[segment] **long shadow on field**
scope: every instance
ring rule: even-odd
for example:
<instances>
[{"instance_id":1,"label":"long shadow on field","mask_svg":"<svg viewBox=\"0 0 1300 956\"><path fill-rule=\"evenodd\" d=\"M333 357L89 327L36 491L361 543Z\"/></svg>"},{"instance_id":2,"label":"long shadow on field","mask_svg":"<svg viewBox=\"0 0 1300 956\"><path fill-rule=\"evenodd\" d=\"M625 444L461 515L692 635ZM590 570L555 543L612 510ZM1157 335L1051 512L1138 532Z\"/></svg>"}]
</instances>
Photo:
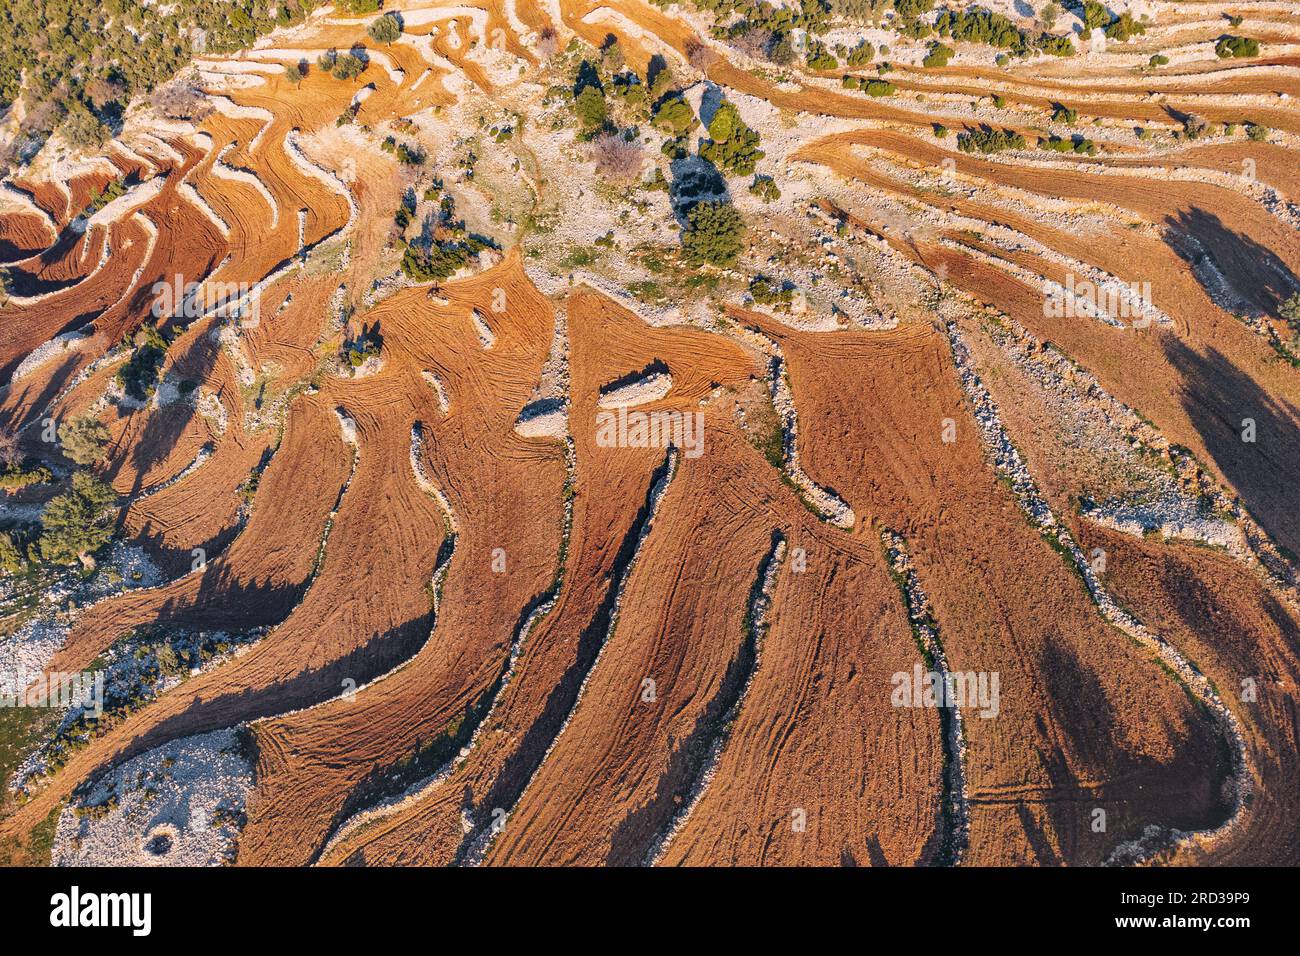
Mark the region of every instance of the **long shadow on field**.
<instances>
[{"instance_id":1,"label":"long shadow on field","mask_svg":"<svg viewBox=\"0 0 1300 956\"><path fill-rule=\"evenodd\" d=\"M25 420L3 422L4 426L14 430L25 428L44 414L49 405L67 385L75 375L82 356L75 353L66 356L52 375L48 378L38 394L27 403L28 412ZM20 361L16 359L12 366L0 374L8 376ZM25 390L20 401L25 401L27 393ZM43 444L43 450L48 451L50 446Z\"/></svg>"},{"instance_id":2,"label":"long shadow on field","mask_svg":"<svg viewBox=\"0 0 1300 956\"><path fill-rule=\"evenodd\" d=\"M637 552L642 533L653 515L654 488L669 474L669 458L650 475L646 490L646 497L629 527L611 564L602 600L578 638L574 659L548 695L543 711L529 727L504 763L492 786L477 799L467 786L464 803L478 824L465 838L457 853L457 863L463 863L473 850L476 842L493 822L489 812L495 807L514 808L577 704L580 691L606 641L613 638L609 631L621 589Z\"/></svg>"},{"instance_id":3,"label":"long shadow on field","mask_svg":"<svg viewBox=\"0 0 1300 956\"><path fill-rule=\"evenodd\" d=\"M1070 862L1100 862L1119 842L1136 838L1152 823L1190 830L1225 820L1229 811L1216 797L1229 766L1214 765L1218 747L1213 725L1194 708L1192 735L1180 741L1176 756L1167 763L1133 753L1125 744L1126 730L1097 674L1081 660L1065 640L1049 634L1038 662L1061 744L1044 763L1055 794L1044 807L1061 842L1063 853ZM1109 781L1126 781L1100 787L1091 800L1064 758L1067 751L1087 778L1100 772ZM1092 831L1094 808L1106 810L1106 830L1099 834ZM1131 787L1136 781L1145 789L1140 803ZM1151 666L1150 680L1166 680ZM1034 849L1044 863L1050 860L1037 845Z\"/></svg>"},{"instance_id":4,"label":"long shadow on field","mask_svg":"<svg viewBox=\"0 0 1300 956\"><path fill-rule=\"evenodd\" d=\"M145 550L149 557L168 579L173 578L190 571L193 559L193 549L202 549L205 561L210 563L225 551L242 530L243 524L237 519L237 513L232 511L229 522L206 540L179 543L167 540L164 529L157 528L151 520L146 523L132 541Z\"/></svg>"},{"instance_id":5,"label":"long shadow on field","mask_svg":"<svg viewBox=\"0 0 1300 956\"><path fill-rule=\"evenodd\" d=\"M273 584L268 580L238 580L230 568L213 564L203 574L198 593L184 600L169 600L161 605L155 615L155 623L176 625L199 629L216 629L240 631L281 623L306 593L307 582Z\"/></svg>"},{"instance_id":6,"label":"long shadow on field","mask_svg":"<svg viewBox=\"0 0 1300 956\"><path fill-rule=\"evenodd\" d=\"M1193 236L1203 245L1224 277L1240 297L1261 311L1276 314L1281 303L1300 289L1300 281L1276 254L1244 233L1234 231L1212 213L1198 207L1165 218L1165 226ZM1213 298L1212 289L1206 292Z\"/></svg>"},{"instance_id":7,"label":"long shadow on field","mask_svg":"<svg viewBox=\"0 0 1300 956\"><path fill-rule=\"evenodd\" d=\"M612 833L606 866L628 866L646 862L647 852L669 836L667 829L674 821L676 811L689 805L693 791L705 786L704 773L714 746L724 745L729 716L733 721L739 710L743 694L757 666L758 650L754 609L763 594L763 584L775 557L777 545L783 539L778 529L772 531L770 552L758 564L746 605L746 617L736 652L731 658L716 691L701 712L689 735L675 742L665 770L658 780L653 797L642 806L629 812Z\"/></svg>"},{"instance_id":8,"label":"long shadow on field","mask_svg":"<svg viewBox=\"0 0 1300 956\"><path fill-rule=\"evenodd\" d=\"M1225 355L1213 348L1199 353L1174 336L1164 336L1164 354L1185 380L1180 401L1216 465L1244 500L1251 513L1277 543L1288 549L1292 562L1300 551L1300 515L1295 507L1298 499L1296 480L1300 473L1300 409L1283 399L1268 394Z\"/></svg>"},{"instance_id":9,"label":"long shadow on field","mask_svg":"<svg viewBox=\"0 0 1300 956\"><path fill-rule=\"evenodd\" d=\"M65 227L54 244L41 253L34 264L34 271L22 268L10 268L9 273L11 294L28 297L52 293L72 287L83 280L84 274L77 272L69 278L50 279L42 278L41 273L73 254L78 244L85 239L86 234Z\"/></svg>"},{"instance_id":10,"label":"long shadow on field","mask_svg":"<svg viewBox=\"0 0 1300 956\"><path fill-rule=\"evenodd\" d=\"M148 411L145 425L135 438L129 460L135 472L132 488L127 497L134 499L145 489L145 476L153 466L167 459L171 451L197 412L196 407L183 397L170 405ZM218 349L207 334L193 336L184 353L172 364L173 373L183 369L186 379L196 382L204 381L215 365ZM188 467L190 463L186 462L181 468Z\"/></svg>"},{"instance_id":11,"label":"long shadow on field","mask_svg":"<svg viewBox=\"0 0 1300 956\"><path fill-rule=\"evenodd\" d=\"M268 686L194 699L186 710L154 725L130 741L112 760L115 764L176 739L232 726L315 705L339 696L351 680L360 686L388 671L411 656L428 635L431 612L381 634L376 635L348 654L313 670L305 670L288 680ZM253 608L261 598L251 598L240 603ZM195 624L194 616L186 616L186 624ZM106 762L92 777L108 767Z\"/></svg>"}]
</instances>

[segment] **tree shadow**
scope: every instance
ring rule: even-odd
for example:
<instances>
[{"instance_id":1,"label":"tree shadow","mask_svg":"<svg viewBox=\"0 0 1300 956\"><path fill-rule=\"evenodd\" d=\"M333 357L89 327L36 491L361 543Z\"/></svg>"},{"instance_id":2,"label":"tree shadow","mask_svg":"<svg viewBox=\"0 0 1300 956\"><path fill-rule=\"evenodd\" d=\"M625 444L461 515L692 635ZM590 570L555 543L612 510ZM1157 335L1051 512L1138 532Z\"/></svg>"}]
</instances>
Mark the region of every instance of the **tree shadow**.
<instances>
[{"instance_id":1,"label":"tree shadow","mask_svg":"<svg viewBox=\"0 0 1300 956\"><path fill-rule=\"evenodd\" d=\"M731 198L726 180L714 164L698 154L689 154L683 157L672 160L669 167L671 179L669 192L675 218L682 229L690 227L687 215L691 207L702 201L715 201L730 202Z\"/></svg>"},{"instance_id":2,"label":"tree shadow","mask_svg":"<svg viewBox=\"0 0 1300 956\"><path fill-rule=\"evenodd\" d=\"M402 661L410 657L427 636L430 612L381 634L375 634L350 652L319 667L302 671L287 680L260 687L247 687L234 692L194 698L186 709L154 724L135 736L86 778L89 782L130 758L174 740L314 706L339 696L351 680L360 686L388 671ZM231 599L253 608L269 603L265 591L254 586L241 595L232 594Z\"/></svg>"},{"instance_id":3,"label":"tree shadow","mask_svg":"<svg viewBox=\"0 0 1300 956\"><path fill-rule=\"evenodd\" d=\"M1163 347L1167 359L1184 380L1180 402L1216 466L1244 500L1249 511L1274 540L1289 550L1291 558L1300 551L1300 515L1297 511L1297 478L1300 474L1300 410L1283 399L1272 397L1218 349L1197 352L1176 336L1164 336Z\"/></svg>"},{"instance_id":4,"label":"tree shadow","mask_svg":"<svg viewBox=\"0 0 1300 956\"><path fill-rule=\"evenodd\" d=\"M1276 314L1282 301L1300 290L1300 281L1277 255L1245 234L1231 229L1214 214L1198 207L1165 218L1166 227L1192 236L1200 242L1218 270L1239 298L1261 312ZM1215 298L1213 290L1205 286L1203 276L1194 272L1211 299ZM1188 257L1173 243L1169 243L1184 258Z\"/></svg>"},{"instance_id":5,"label":"tree shadow","mask_svg":"<svg viewBox=\"0 0 1300 956\"><path fill-rule=\"evenodd\" d=\"M128 460L135 472L129 497L135 499L145 487L145 476L152 467L166 460L197 412L197 408L182 396L167 406L149 409L144 426L136 437ZM208 334L200 334L193 337L187 347L171 364L168 374L172 375L183 368L187 378L196 381L204 381L214 367L219 350ZM190 466L187 461L182 467Z\"/></svg>"},{"instance_id":6,"label":"tree shadow","mask_svg":"<svg viewBox=\"0 0 1300 956\"><path fill-rule=\"evenodd\" d=\"M27 428L45 414L49 406L75 376L80 365L81 355L75 352L66 355L56 370L45 381L28 403L27 398L30 387L24 388L15 404L26 404L28 410L23 420L6 420L8 415L0 415L0 424L15 431ZM0 377L9 378L21 360L16 360L0 373ZM2 387L11 389L15 387L11 381Z\"/></svg>"}]
</instances>

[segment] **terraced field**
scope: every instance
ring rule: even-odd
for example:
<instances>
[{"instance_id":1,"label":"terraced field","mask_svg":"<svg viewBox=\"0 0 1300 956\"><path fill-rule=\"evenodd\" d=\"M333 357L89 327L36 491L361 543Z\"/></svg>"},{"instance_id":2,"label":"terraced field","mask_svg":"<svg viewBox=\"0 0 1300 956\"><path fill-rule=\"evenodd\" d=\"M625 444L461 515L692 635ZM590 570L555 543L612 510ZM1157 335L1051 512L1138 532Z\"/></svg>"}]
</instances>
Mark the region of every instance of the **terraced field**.
<instances>
[{"instance_id":1,"label":"terraced field","mask_svg":"<svg viewBox=\"0 0 1300 956\"><path fill-rule=\"evenodd\" d=\"M14 154L0 197L0 700L17 706L0 727L0 862L289 865L1195 865L1300 863L1300 510L1300 9L1290 2L954 3L908 0L671 3L642 0L390 0L378 10L310 3L241 52L201 51L167 87L190 107L136 96L100 147L73 146L62 133ZM100 675L99 695L50 712L38 696L70 675ZM26 135L21 101L0 115L0 142Z\"/></svg>"}]
</instances>

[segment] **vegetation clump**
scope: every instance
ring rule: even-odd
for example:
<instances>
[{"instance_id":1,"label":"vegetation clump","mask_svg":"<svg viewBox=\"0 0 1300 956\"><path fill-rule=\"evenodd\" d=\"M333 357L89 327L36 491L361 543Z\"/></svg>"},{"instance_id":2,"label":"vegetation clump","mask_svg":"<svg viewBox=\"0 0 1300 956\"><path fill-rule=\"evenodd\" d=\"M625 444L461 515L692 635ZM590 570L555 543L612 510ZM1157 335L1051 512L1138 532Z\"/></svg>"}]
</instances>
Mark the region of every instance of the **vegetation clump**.
<instances>
[{"instance_id":1,"label":"vegetation clump","mask_svg":"<svg viewBox=\"0 0 1300 956\"><path fill-rule=\"evenodd\" d=\"M1118 42L1126 42L1133 37L1144 34L1146 30L1145 24L1135 20L1130 13L1124 12L1105 27L1104 32L1105 36Z\"/></svg>"},{"instance_id":2,"label":"vegetation clump","mask_svg":"<svg viewBox=\"0 0 1300 956\"><path fill-rule=\"evenodd\" d=\"M104 459L110 436L108 428L93 415L83 415L66 421L59 425L57 432L63 454L77 465L90 466Z\"/></svg>"},{"instance_id":3,"label":"vegetation clump","mask_svg":"<svg viewBox=\"0 0 1300 956\"><path fill-rule=\"evenodd\" d=\"M922 65L927 68L945 67L955 53L954 49L935 40L929 47L926 55L922 61Z\"/></svg>"},{"instance_id":4,"label":"vegetation clump","mask_svg":"<svg viewBox=\"0 0 1300 956\"><path fill-rule=\"evenodd\" d=\"M390 45L400 37L403 31L402 21L397 14L387 13L374 20L367 28L368 35L376 42L386 45Z\"/></svg>"},{"instance_id":5,"label":"vegetation clump","mask_svg":"<svg viewBox=\"0 0 1300 956\"><path fill-rule=\"evenodd\" d=\"M154 324L145 324L136 336L135 345L130 358L116 374L115 379L129 397L141 402L147 401L155 392L169 343L169 337Z\"/></svg>"},{"instance_id":6,"label":"vegetation clump","mask_svg":"<svg viewBox=\"0 0 1300 956\"><path fill-rule=\"evenodd\" d=\"M401 266L403 273L416 282L438 282L449 278L466 266L481 252L494 246L489 240L467 233L464 222L456 220L454 199L448 194L443 193L436 221L427 222L421 236L405 245Z\"/></svg>"},{"instance_id":7,"label":"vegetation clump","mask_svg":"<svg viewBox=\"0 0 1300 956\"><path fill-rule=\"evenodd\" d=\"M348 80L356 78L368 68L368 61L354 52L350 52L340 55L336 54L330 71L332 76L340 80Z\"/></svg>"},{"instance_id":8,"label":"vegetation clump","mask_svg":"<svg viewBox=\"0 0 1300 956\"><path fill-rule=\"evenodd\" d=\"M793 303L796 290L793 284L785 281L775 280L763 275L753 277L749 285L749 292L755 303L759 305L778 308L788 311Z\"/></svg>"},{"instance_id":9,"label":"vegetation clump","mask_svg":"<svg viewBox=\"0 0 1300 956\"><path fill-rule=\"evenodd\" d=\"M749 175L754 173L757 162L765 155L759 148L760 136L744 123L734 105L725 101L717 109L708 126L709 139L703 141L699 148L699 154L719 168L728 170L739 175Z\"/></svg>"},{"instance_id":10,"label":"vegetation clump","mask_svg":"<svg viewBox=\"0 0 1300 956\"><path fill-rule=\"evenodd\" d=\"M978 152L986 154L993 154L1009 150L1025 149L1027 144L1023 135L1012 131L983 127L976 130L960 133L957 138L957 145L960 150L967 153Z\"/></svg>"},{"instance_id":11,"label":"vegetation clump","mask_svg":"<svg viewBox=\"0 0 1300 956\"><path fill-rule=\"evenodd\" d=\"M92 193L88 202L82 213L83 216L89 218L115 200L125 195L129 187L128 180L124 177L112 180L101 189L97 189Z\"/></svg>"},{"instance_id":12,"label":"vegetation clump","mask_svg":"<svg viewBox=\"0 0 1300 956\"><path fill-rule=\"evenodd\" d=\"M844 77L842 85L846 88L858 89L873 97L880 97L893 95L898 91L893 83L886 80L875 78L866 78L849 75Z\"/></svg>"},{"instance_id":13,"label":"vegetation clump","mask_svg":"<svg viewBox=\"0 0 1300 956\"><path fill-rule=\"evenodd\" d=\"M656 126L674 136L682 136L689 132L697 123L694 111L679 93L673 93L666 96L656 107L653 114L653 121Z\"/></svg>"},{"instance_id":14,"label":"vegetation clump","mask_svg":"<svg viewBox=\"0 0 1300 956\"><path fill-rule=\"evenodd\" d=\"M44 560L57 564L90 563L90 556L109 543L113 535L113 523L116 497L110 486L84 471L73 473L70 490L50 500L41 516L42 532L39 541L39 551Z\"/></svg>"},{"instance_id":15,"label":"vegetation clump","mask_svg":"<svg viewBox=\"0 0 1300 956\"><path fill-rule=\"evenodd\" d=\"M1067 139L1054 136L1039 141L1039 150L1063 153L1072 153L1088 155L1096 155L1097 147L1094 142L1083 137L1077 136Z\"/></svg>"},{"instance_id":16,"label":"vegetation clump","mask_svg":"<svg viewBox=\"0 0 1300 956\"><path fill-rule=\"evenodd\" d=\"M682 246L685 260L693 265L710 265L727 268L735 263L744 247L746 227L741 215L731 204L720 201L700 201L691 206L687 213L688 226L682 235Z\"/></svg>"},{"instance_id":17,"label":"vegetation clump","mask_svg":"<svg viewBox=\"0 0 1300 956\"><path fill-rule=\"evenodd\" d=\"M382 353L383 341L378 322L368 326L363 323L360 333L356 336L345 340L340 351L340 358L349 369L356 370L372 358L376 358Z\"/></svg>"},{"instance_id":18,"label":"vegetation clump","mask_svg":"<svg viewBox=\"0 0 1300 956\"><path fill-rule=\"evenodd\" d=\"M778 200L782 196L779 188L772 176L756 175L749 188L749 192L759 198L765 203L770 203Z\"/></svg>"},{"instance_id":19,"label":"vegetation clump","mask_svg":"<svg viewBox=\"0 0 1300 956\"><path fill-rule=\"evenodd\" d=\"M1220 59L1237 58L1247 58L1259 56L1260 46L1257 40L1238 36L1229 36L1220 37L1215 46L1215 53Z\"/></svg>"},{"instance_id":20,"label":"vegetation clump","mask_svg":"<svg viewBox=\"0 0 1300 956\"><path fill-rule=\"evenodd\" d=\"M427 157L425 152L420 147L397 141L394 136L388 136L381 144L381 149L394 155L404 165L422 165Z\"/></svg>"}]
</instances>

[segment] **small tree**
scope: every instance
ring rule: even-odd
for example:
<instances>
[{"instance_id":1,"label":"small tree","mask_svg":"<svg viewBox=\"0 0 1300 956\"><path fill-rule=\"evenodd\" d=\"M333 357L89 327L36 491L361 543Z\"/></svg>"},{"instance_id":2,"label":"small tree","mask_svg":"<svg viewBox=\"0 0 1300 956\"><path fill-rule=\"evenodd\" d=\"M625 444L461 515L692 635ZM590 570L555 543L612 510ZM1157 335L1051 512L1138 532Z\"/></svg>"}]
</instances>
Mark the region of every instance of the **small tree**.
<instances>
[{"instance_id":1,"label":"small tree","mask_svg":"<svg viewBox=\"0 0 1300 956\"><path fill-rule=\"evenodd\" d=\"M110 131L88 107L77 101L72 102L62 128L65 136L72 145L83 148L101 147L110 136Z\"/></svg>"},{"instance_id":2,"label":"small tree","mask_svg":"<svg viewBox=\"0 0 1300 956\"><path fill-rule=\"evenodd\" d=\"M402 23L395 14L388 13L374 20L369 26L367 32L375 42L390 45L398 39L403 31Z\"/></svg>"},{"instance_id":3,"label":"small tree","mask_svg":"<svg viewBox=\"0 0 1300 956\"><path fill-rule=\"evenodd\" d=\"M682 245L686 260L695 265L709 264L725 268L734 264L743 250L746 227L738 211L728 203L717 201L700 201L693 205L687 213L688 227L682 235Z\"/></svg>"},{"instance_id":4,"label":"small tree","mask_svg":"<svg viewBox=\"0 0 1300 956\"><path fill-rule=\"evenodd\" d=\"M628 140L621 135L611 132L603 132L594 137L591 142L591 155L599 173L609 179L623 183L631 182L639 178L644 162L643 151L637 142Z\"/></svg>"},{"instance_id":5,"label":"small tree","mask_svg":"<svg viewBox=\"0 0 1300 956\"><path fill-rule=\"evenodd\" d=\"M793 35L789 32L784 32L777 35L769 48L768 57L779 66L789 66L794 62L797 52Z\"/></svg>"},{"instance_id":6,"label":"small tree","mask_svg":"<svg viewBox=\"0 0 1300 956\"><path fill-rule=\"evenodd\" d=\"M654 124L675 136L681 136L688 132L696 123L695 113L687 102L679 96L673 95L663 100L653 115Z\"/></svg>"},{"instance_id":7,"label":"small tree","mask_svg":"<svg viewBox=\"0 0 1300 956\"><path fill-rule=\"evenodd\" d=\"M710 48L695 38L686 40L685 51L688 63L699 72L707 74L709 70L719 59L718 54Z\"/></svg>"},{"instance_id":8,"label":"small tree","mask_svg":"<svg viewBox=\"0 0 1300 956\"><path fill-rule=\"evenodd\" d=\"M1043 8L1040 14L1041 21L1045 29L1049 31L1053 30L1059 17L1063 11L1060 5L1054 0L1050 0Z\"/></svg>"},{"instance_id":9,"label":"small tree","mask_svg":"<svg viewBox=\"0 0 1300 956\"><path fill-rule=\"evenodd\" d=\"M0 427L0 465L11 467L17 464L21 457L18 434L15 430L5 427Z\"/></svg>"},{"instance_id":10,"label":"small tree","mask_svg":"<svg viewBox=\"0 0 1300 956\"><path fill-rule=\"evenodd\" d=\"M170 643L162 643L157 649L156 654L159 670L164 675L172 675L178 672L180 667L180 661L177 653Z\"/></svg>"},{"instance_id":11,"label":"small tree","mask_svg":"<svg viewBox=\"0 0 1300 956\"><path fill-rule=\"evenodd\" d=\"M58 427L58 435L64 455L78 465L87 466L102 460L110 437L107 427L97 419L90 415L86 415L66 421Z\"/></svg>"},{"instance_id":12,"label":"small tree","mask_svg":"<svg viewBox=\"0 0 1300 956\"><path fill-rule=\"evenodd\" d=\"M535 49L539 57L545 60L549 59L559 50L559 39L557 31L552 26L546 26L538 33L535 45Z\"/></svg>"},{"instance_id":13,"label":"small tree","mask_svg":"<svg viewBox=\"0 0 1300 956\"><path fill-rule=\"evenodd\" d=\"M69 491L52 499L47 505L41 519L43 531L39 544L41 556L46 560L58 564L71 564L78 560L88 565L93 563L90 556L109 542L113 535L113 507L117 499L111 487L87 472L75 472L72 478L72 486Z\"/></svg>"},{"instance_id":14,"label":"small tree","mask_svg":"<svg viewBox=\"0 0 1300 956\"><path fill-rule=\"evenodd\" d=\"M934 40L930 45L927 53L922 62L923 67L928 68L945 67L955 52L953 48Z\"/></svg>"},{"instance_id":15,"label":"small tree","mask_svg":"<svg viewBox=\"0 0 1300 956\"><path fill-rule=\"evenodd\" d=\"M22 551L9 533L0 531L0 571L9 574L16 574L25 569L26 563Z\"/></svg>"},{"instance_id":16,"label":"small tree","mask_svg":"<svg viewBox=\"0 0 1300 956\"><path fill-rule=\"evenodd\" d=\"M744 123L734 105L724 101L716 110L708 127L710 138L700 145L700 155L716 165L742 175L753 174L757 162L765 155L758 147L760 139L758 134Z\"/></svg>"},{"instance_id":17,"label":"small tree","mask_svg":"<svg viewBox=\"0 0 1300 956\"><path fill-rule=\"evenodd\" d=\"M336 78L342 80L352 79L358 76L366 69L367 62L351 53L339 55L333 66L332 75Z\"/></svg>"},{"instance_id":18,"label":"small tree","mask_svg":"<svg viewBox=\"0 0 1300 956\"><path fill-rule=\"evenodd\" d=\"M575 111L584 129L597 129L604 125L607 118L607 111L603 91L595 85L586 85L575 99Z\"/></svg>"},{"instance_id":19,"label":"small tree","mask_svg":"<svg viewBox=\"0 0 1300 956\"><path fill-rule=\"evenodd\" d=\"M624 55L621 46L616 38L611 36L610 40L601 48L601 64L606 73L610 75L616 74L622 71L626 65Z\"/></svg>"},{"instance_id":20,"label":"small tree","mask_svg":"<svg viewBox=\"0 0 1300 956\"><path fill-rule=\"evenodd\" d=\"M1185 136L1190 140L1196 140L1207 134L1209 130L1209 123L1201 116L1194 114L1189 114L1184 120L1183 126Z\"/></svg>"},{"instance_id":21,"label":"small tree","mask_svg":"<svg viewBox=\"0 0 1300 956\"><path fill-rule=\"evenodd\" d=\"M1112 16L1109 10L1101 3L1096 0L1085 0L1081 9L1081 16L1085 35L1090 34L1095 29L1104 27L1111 22Z\"/></svg>"},{"instance_id":22,"label":"small tree","mask_svg":"<svg viewBox=\"0 0 1300 956\"><path fill-rule=\"evenodd\" d=\"M764 175L756 175L749 188L750 193L757 196L765 203L770 203L779 199L781 195L779 188L772 177Z\"/></svg>"},{"instance_id":23,"label":"small tree","mask_svg":"<svg viewBox=\"0 0 1300 956\"><path fill-rule=\"evenodd\" d=\"M1260 45L1257 40L1238 36L1224 36L1219 39L1214 47L1217 56L1224 59L1231 58L1246 58L1258 56L1260 52Z\"/></svg>"},{"instance_id":24,"label":"small tree","mask_svg":"<svg viewBox=\"0 0 1300 956\"><path fill-rule=\"evenodd\" d=\"M307 75L308 67L305 60L285 65L285 74L287 79L296 86L300 84Z\"/></svg>"},{"instance_id":25,"label":"small tree","mask_svg":"<svg viewBox=\"0 0 1300 956\"><path fill-rule=\"evenodd\" d=\"M1300 293L1295 293L1284 300L1280 306L1279 313L1293 331L1300 332Z\"/></svg>"}]
</instances>

